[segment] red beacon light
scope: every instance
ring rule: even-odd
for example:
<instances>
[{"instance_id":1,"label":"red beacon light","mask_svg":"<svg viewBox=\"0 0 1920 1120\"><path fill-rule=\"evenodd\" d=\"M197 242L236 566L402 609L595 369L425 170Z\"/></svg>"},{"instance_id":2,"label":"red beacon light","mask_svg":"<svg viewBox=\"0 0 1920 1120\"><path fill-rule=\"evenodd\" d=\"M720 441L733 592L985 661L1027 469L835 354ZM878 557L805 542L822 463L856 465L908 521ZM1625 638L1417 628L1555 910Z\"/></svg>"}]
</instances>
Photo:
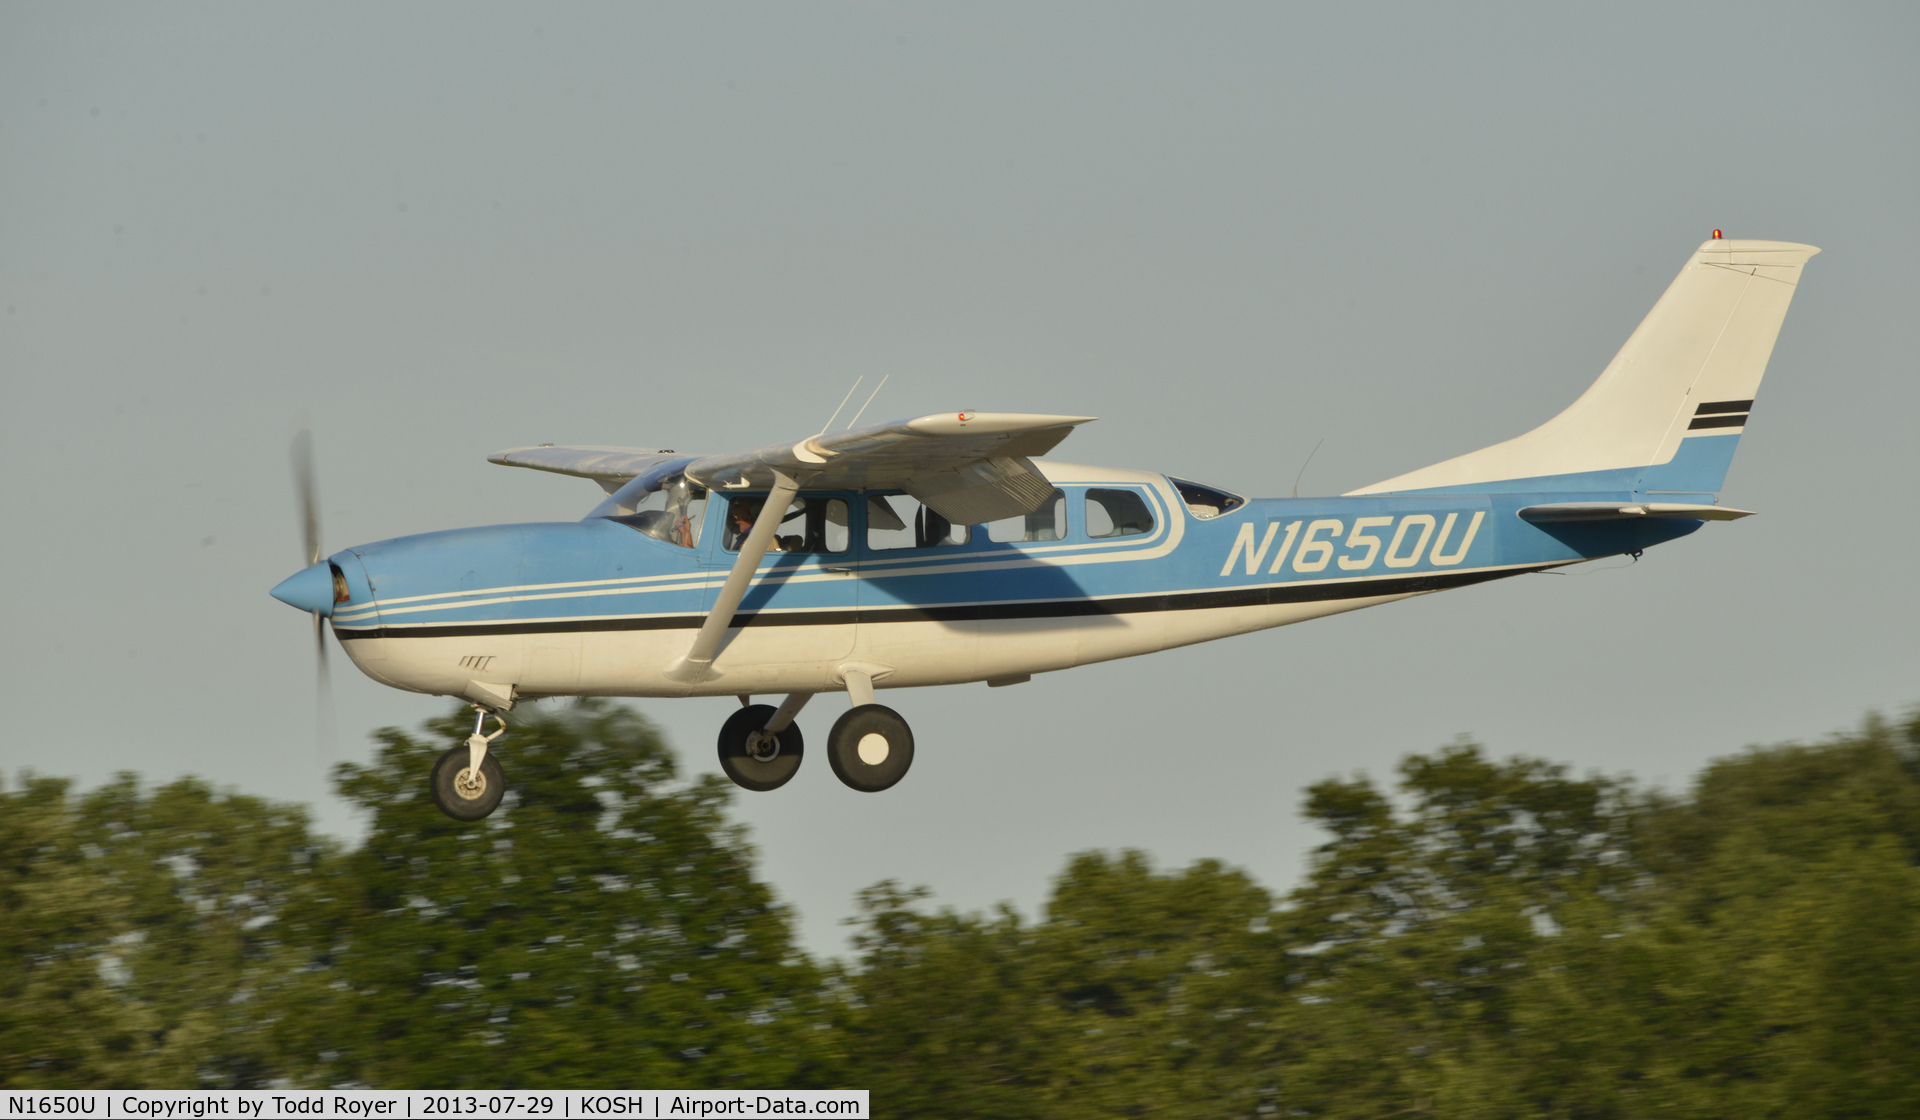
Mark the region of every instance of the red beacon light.
<instances>
[{"instance_id":1,"label":"red beacon light","mask_svg":"<svg viewBox=\"0 0 1920 1120\"><path fill-rule=\"evenodd\" d=\"M1717 240L1722 239L1722 231L1716 228L1712 233L1712 239Z\"/></svg>"}]
</instances>

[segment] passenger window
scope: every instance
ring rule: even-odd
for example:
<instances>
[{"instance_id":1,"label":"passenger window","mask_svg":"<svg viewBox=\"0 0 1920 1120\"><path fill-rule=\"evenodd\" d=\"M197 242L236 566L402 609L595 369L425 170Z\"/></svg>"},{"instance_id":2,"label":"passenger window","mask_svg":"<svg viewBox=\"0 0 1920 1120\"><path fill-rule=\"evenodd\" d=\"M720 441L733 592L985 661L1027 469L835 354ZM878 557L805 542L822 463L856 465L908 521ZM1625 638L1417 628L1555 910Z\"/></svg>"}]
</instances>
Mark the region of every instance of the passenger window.
<instances>
[{"instance_id":1,"label":"passenger window","mask_svg":"<svg viewBox=\"0 0 1920 1120\"><path fill-rule=\"evenodd\" d=\"M956 546L965 544L969 538L968 527L953 525L934 511L906 495L870 496L867 503L868 549L879 550Z\"/></svg>"},{"instance_id":2,"label":"passenger window","mask_svg":"<svg viewBox=\"0 0 1920 1120\"><path fill-rule=\"evenodd\" d=\"M989 540L1002 543L1057 541L1063 538L1065 531L1065 502L1063 493L1056 489L1050 499L1038 511L988 523L986 527Z\"/></svg>"},{"instance_id":3,"label":"passenger window","mask_svg":"<svg viewBox=\"0 0 1920 1120\"><path fill-rule=\"evenodd\" d=\"M1087 533L1090 538L1107 538L1150 533L1154 527L1153 517L1142 496L1134 491L1093 488L1087 491L1085 504Z\"/></svg>"},{"instance_id":4,"label":"passenger window","mask_svg":"<svg viewBox=\"0 0 1920 1120\"><path fill-rule=\"evenodd\" d=\"M769 552L837 553L846 551L849 541L848 503L840 498L798 497L790 502L769 547ZM735 498L730 500L724 544L726 551L738 551L750 532L764 503L763 498Z\"/></svg>"}]
</instances>

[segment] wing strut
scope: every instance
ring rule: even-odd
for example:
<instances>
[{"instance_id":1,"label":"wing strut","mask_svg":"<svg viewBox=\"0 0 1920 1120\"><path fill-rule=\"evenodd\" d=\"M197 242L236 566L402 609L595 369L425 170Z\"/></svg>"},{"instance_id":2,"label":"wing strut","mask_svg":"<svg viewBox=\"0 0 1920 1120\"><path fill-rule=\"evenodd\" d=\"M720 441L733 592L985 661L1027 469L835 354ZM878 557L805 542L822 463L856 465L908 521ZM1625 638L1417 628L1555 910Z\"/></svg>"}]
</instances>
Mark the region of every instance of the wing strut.
<instances>
[{"instance_id":1,"label":"wing strut","mask_svg":"<svg viewBox=\"0 0 1920 1120\"><path fill-rule=\"evenodd\" d=\"M801 478L774 470L775 483L763 504L730 572L688 652L669 666L665 673L669 678L685 684L715 676L712 664L721 643L790 503L799 491Z\"/></svg>"}]
</instances>

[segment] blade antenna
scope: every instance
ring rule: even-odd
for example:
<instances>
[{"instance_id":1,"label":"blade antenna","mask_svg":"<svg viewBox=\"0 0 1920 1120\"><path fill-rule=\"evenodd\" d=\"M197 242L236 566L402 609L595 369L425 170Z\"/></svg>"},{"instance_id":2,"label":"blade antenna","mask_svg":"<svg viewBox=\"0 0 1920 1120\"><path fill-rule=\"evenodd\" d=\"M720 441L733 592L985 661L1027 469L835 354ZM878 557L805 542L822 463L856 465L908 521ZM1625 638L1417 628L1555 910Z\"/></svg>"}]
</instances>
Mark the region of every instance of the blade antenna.
<instances>
[{"instance_id":1,"label":"blade antenna","mask_svg":"<svg viewBox=\"0 0 1920 1120\"><path fill-rule=\"evenodd\" d=\"M845 429L850 431L878 393L884 386L891 374L883 376L881 381L856 413Z\"/></svg>"},{"instance_id":2,"label":"blade antenna","mask_svg":"<svg viewBox=\"0 0 1920 1120\"><path fill-rule=\"evenodd\" d=\"M863 379L863 374L851 386L835 411L818 434L825 434L830 428Z\"/></svg>"},{"instance_id":3,"label":"blade antenna","mask_svg":"<svg viewBox=\"0 0 1920 1120\"><path fill-rule=\"evenodd\" d=\"M1299 483L1312 459L1324 442L1324 435L1314 446L1297 474L1292 493L1292 497L1296 499L1300 496L1298 492Z\"/></svg>"}]
</instances>

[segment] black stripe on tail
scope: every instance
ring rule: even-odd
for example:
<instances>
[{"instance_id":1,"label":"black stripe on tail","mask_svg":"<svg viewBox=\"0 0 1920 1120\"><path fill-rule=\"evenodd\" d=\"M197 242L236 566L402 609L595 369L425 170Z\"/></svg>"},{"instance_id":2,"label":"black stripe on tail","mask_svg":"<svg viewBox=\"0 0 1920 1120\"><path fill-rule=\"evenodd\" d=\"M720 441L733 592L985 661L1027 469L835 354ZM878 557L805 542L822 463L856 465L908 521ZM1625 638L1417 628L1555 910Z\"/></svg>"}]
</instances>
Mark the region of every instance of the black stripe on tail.
<instances>
[{"instance_id":1,"label":"black stripe on tail","mask_svg":"<svg viewBox=\"0 0 1920 1120\"><path fill-rule=\"evenodd\" d=\"M1752 399L1733 401L1705 402L1697 406L1694 417L1689 424L1689 430L1734 427L1741 427L1745 423L1753 403Z\"/></svg>"}]
</instances>

